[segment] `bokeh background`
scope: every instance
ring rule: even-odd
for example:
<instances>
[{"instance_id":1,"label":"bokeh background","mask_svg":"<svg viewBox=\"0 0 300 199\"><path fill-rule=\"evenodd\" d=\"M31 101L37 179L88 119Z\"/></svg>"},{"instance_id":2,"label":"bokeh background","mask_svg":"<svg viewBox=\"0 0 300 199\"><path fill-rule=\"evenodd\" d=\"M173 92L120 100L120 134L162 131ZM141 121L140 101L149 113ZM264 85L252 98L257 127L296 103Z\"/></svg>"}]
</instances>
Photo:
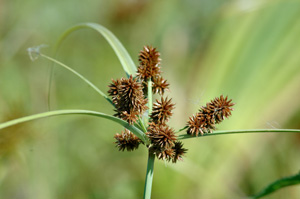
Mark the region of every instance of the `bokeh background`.
<instances>
[{"instance_id":1,"label":"bokeh background","mask_svg":"<svg viewBox=\"0 0 300 199\"><path fill-rule=\"evenodd\" d=\"M42 58L32 62L25 49L45 43L48 47L42 50L46 55L52 55L54 45L60 34L73 25L83 22L95 22L103 25L112 31L124 45L137 64L138 53L144 45L154 45L161 53L163 75L171 85L170 92L166 94L176 103L176 109L169 125L176 129L182 128L190 115L196 113L200 106L216 96L227 95L236 103L232 117L218 126L219 130L266 128L300 128L300 0L188 0L184 1L170 0L115 0L109 1L39 0L0 0L0 122L48 110L48 94L50 63ZM124 129L112 122L97 118L77 115L50 118L8 128L0 131L0 199L61 199L66 198L79 199L122 198L127 199L142 198L147 160L147 151L144 146L133 152L120 152L115 148L113 136ZM184 144L189 150L183 162L174 164L157 161L155 167L152 198L170 198L174 199L191 198L244 198L259 191L266 185L279 178L297 173L300 165L300 136L296 134L283 133L279 134L252 134L216 136L185 140ZM125 76L120 63L108 43L93 30L80 30L69 36L58 53L58 59L81 73L105 92L111 80ZM50 104L51 109L87 109L113 114L111 106L89 87L72 74L59 67L55 67ZM300 186L292 186L265 198L300 198Z\"/></svg>"}]
</instances>

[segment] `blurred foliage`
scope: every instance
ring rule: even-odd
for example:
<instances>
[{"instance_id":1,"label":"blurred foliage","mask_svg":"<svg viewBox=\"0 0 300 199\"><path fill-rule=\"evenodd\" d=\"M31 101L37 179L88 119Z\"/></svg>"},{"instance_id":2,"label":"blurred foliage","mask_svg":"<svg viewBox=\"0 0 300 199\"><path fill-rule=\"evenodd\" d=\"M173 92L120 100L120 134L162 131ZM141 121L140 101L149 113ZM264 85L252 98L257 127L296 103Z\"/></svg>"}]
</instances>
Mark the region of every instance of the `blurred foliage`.
<instances>
[{"instance_id":1,"label":"blurred foliage","mask_svg":"<svg viewBox=\"0 0 300 199\"><path fill-rule=\"evenodd\" d=\"M300 65L300 0L217 0L157 1L135 0L91 1L87 2L75 1L0 0L0 122L19 117L48 110L47 94L50 62L41 59L31 63L25 48L42 44L49 44L49 48L44 50L45 54L50 54L59 35L68 28L80 22L95 22L103 25L109 29L118 37L137 63L137 56L143 45L152 44L161 52L163 74L171 85L171 92L168 94L178 106L170 123L175 129L183 128L188 117L209 100L222 94L227 95L237 103L232 117L218 127L221 129L274 128L300 128ZM108 198L141 198L143 190L146 169L147 151L142 148L131 153L119 152L113 144L113 135L123 129L110 122L86 116L63 116L30 123L0 131L0 198L48 199L57 198L91 199ZM295 134L253 134L220 136L186 140L185 145L189 150L185 161L174 165L156 162L152 198L223 198L227 196L231 198L239 198L254 194L269 183L283 176L290 176L298 171L300 163L299 155L300 137ZM110 46L95 32L88 30L82 30L71 35L64 43L58 54L58 59L77 70L103 90L107 90L111 78L119 78L125 75L119 62ZM111 106L91 89L71 74L60 68L55 68L54 83L51 92L51 109L65 109L70 108L94 110L112 114ZM287 198L300 198L299 185L283 189L272 195L272 199Z\"/></svg>"}]
</instances>

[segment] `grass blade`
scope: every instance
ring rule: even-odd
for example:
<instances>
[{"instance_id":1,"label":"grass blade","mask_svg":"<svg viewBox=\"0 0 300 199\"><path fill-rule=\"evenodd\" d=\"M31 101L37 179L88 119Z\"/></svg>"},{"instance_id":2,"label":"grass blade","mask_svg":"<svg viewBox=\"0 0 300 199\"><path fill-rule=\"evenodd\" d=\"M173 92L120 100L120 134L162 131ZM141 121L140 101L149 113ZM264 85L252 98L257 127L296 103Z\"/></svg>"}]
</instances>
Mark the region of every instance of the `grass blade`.
<instances>
[{"instance_id":1,"label":"grass blade","mask_svg":"<svg viewBox=\"0 0 300 199\"><path fill-rule=\"evenodd\" d=\"M104 118L115 122L121 125L132 132L133 133L138 137L146 144L148 143L148 139L144 133L141 130L134 126L129 124L123 120L120 119L116 117L99 112L87 110L55 110L57 111L52 111L40 113L16 119L6 122L0 124L0 129L6 128L12 126L22 123L34 120L53 116L64 115L75 115L73 114L89 115Z\"/></svg>"},{"instance_id":2,"label":"grass blade","mask_svg":"<svg viewBox=\"0 0 300 199\"><path fill-rule=\"evenodd\" d=\"M202 136L193 136L186 134L180 135L178 136L178 140L180 140L192 138L199 138L209 136L225 135L232 134L250 133L300 133L300 129L247 129L249 130L245 129L247 130L229 130L219 131L215 131L212 133L207 133ZM183 129L180 130L184 130L184 127Z\"/></svg>"},{"instance_id":3,"label":"grass blade","mask_svg":"<svg viewBox=\"0 0 300 199\"><path fill-rule=\"evenodd\" d=\"M124 70L128 76L132 75L135 76L137 69L132 59L125 48L122 44L113 33L106 28L101 25L94 23L83 23L76 25L69 29L63 33L58 41L55 49L57 50L65 38L70 34L75 31L79 29L88 28L95 30L101 34L108 42L115 52L120 61L122 65Z\"/></svg>"},{"instance_id":4,"label":"grass blade","mask_svg":"<svg viewBox=\"0 0 300 199\"><path fill-rule=\"evenodd\" d=\"M284 187L293 185L300 184L300 171L298 174L291 176L280 179L270 184L264 189L259 193L258 194L251 197L251 198L256 199L261 198L274 192Z\"/></svg>"},{"instance_id":5,"label":"grass blade","mask_svg":"<svg viewBox=\"0 0 300 199\"><path fill-rule=\"evenodd\" d=\"M151 195L153 179L154 169L155 155L153 153L149 152L148 158L147 169L145 182L144 193L143 199L151 199Z\"/></svg>"},{"instance_id":6,"label":"grass blade","mask_svg":"<svg viewBox=\"0 0 300 199\"><path fill-rule=\"evenodd\" d=\"M39 53L40 56L57 64L61 66L71 72L75 75L81 79L97 92L99 94L102 96L109 102L114 106L114 105L109 97L105 94L97 87L86 78L82 75L73 69L62 63L58 61L57 60L45 55L41 53ZM51 83L50 81L49 86ZM51 73L52 75L52 72Z\"/></svg>"}]
</instances>

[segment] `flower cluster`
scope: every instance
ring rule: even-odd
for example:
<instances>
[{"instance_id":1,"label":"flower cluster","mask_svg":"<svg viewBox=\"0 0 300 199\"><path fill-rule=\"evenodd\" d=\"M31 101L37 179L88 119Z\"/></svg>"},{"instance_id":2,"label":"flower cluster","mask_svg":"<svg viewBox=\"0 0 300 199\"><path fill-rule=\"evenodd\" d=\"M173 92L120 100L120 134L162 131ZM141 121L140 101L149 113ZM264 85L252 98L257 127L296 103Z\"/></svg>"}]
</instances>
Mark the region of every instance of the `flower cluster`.
<instances>
[{"instance_id":1,"label":"flower cluster","mask_svg":"<svg viewBox=\"0 0 300 199\"><path fill-rule=\"evenodd\" d=\"M150 116L151 120L156 124L166 124L166 123L172 115L172 109L173 111L174 107L176 105L171 103L171 99L161 97L161 100L156 100L156 103L153 104L153 110Z\"/></svg>"},{"instance_id":2,"label":"flower cluster","mask_svg":"<svg viewBox=\"0 0 300 199\"><path fill-rule=\"evenodd\" d=\"M147 134L151 141L151 145L149 149L153 154L155 154L158 159L166 160L167 161L171 161L171 159L174 164L178 161L176 160L182 160L182 156L186 153L187 149L183 148L183 144L179 141L177 141L177 137L175 134L174 130L165 124L160 124L150 123L149 125Z\"/></svg>"},{"instance_id":3,"label":"flower cluster","mask_svg":"<svg viewBox=\"0 0 300 199\"><path fill-rule=\"evenodd\" d=\"M162 96L168 89L169 85L165 79L161 76L160 63L161 59L159 58L160 54L156 49L150 46L145 46L139 54L139 64L136 77L130 76L128 79L124 78L113 80L109 87L108 93L112 98L112 102L115 106L116 116L126 121L130 124L135 124L140 116L140 119L147 108L148 110L147 103L148 83L151 82L152 89L152 93L161 95L160 100L158 98L153 105L153 111L149 115L149 122L146 134L150 140L150 144L147 146L150 152L156 155L158 159L162 159L176 163L178 160L182 160L182 156L186 153L187 150L183 148L183 144L177 140L174 130L166 124L169 119L172 115L172 111L175 105L171 102L172 100ZM127 128L124 132L115 135L115 143L120 151L131 151L138 148L139 144L143 142L132 133Z\"/></svg>"},{"instance_id":4,"label":"flower cluster","mask_svg":"<svg viewBox=\"0 0 300 199\"><path fill-rule=\"evenodd\" d=\"M167 90L169 86L167 82L161 75L160 67L159 67L161 59L158 57L160 57L160 53L154 48L150 46L144 46L143 50L139 52L139 61L140 63L138 67L137 76L143 83L144 87L144 90L147 91L147 84L148 80L151 80L152 84L152 89L153 93L157 93L161 95L163 95L166 89Z\"/></svg>"},{"instance_id":5,"label":"flower cluster","mask_svg":"<svg viewBox=\"0 0 300 199\"><path fill-rule=\"evenodd\" d=\"M120 151L124 151L126 149L128 151L132 151L138 148L140 143L142 143L142 141L136 136L131 132L129 130L125 129L125 132L121 132L121 134L119 134L117 133L114 137L116 140L117 147L118 147Z\"/></svg>"},{"instance_id":6,"label":"flower cluster","mask_svg":"<svg viewBox=\"0 0 300 199\"><path fill-rule=\"evenodd\" d=\"M221 122L226 118L227 118L231 115L231 111L235 109L231 108L234 104L234 103L230 102L233 100L228 100L228 97L223 98L225 97L222 95L218 98L216 98L209 103L206 104L206 106L202 106L199 111L199 112L189 118L187 125L188 126L187 133L188 134L198 136L199 132L202 136L205 133L211 133L215 128L215 124L217 124Z\"/></svg>"},{"instance_id":7,"label":"flower cluster","mask_svg":"<svg viewBox=\"0 0 300 199\"><path fill-rule=\"evenodd\" d=\"M146 134L148 138L149 143L146 143L150 153L154 154L157 158L162 160L176 162L182 159L187 150L183 147L183 143L178 140L175 132L167 123L172 115L172 111L176 105L172 103L172 98L162 97L169 86L166 80L162 78L160 67L160 53L154 48L150 46L145 46L139 55L139 65L137 71L136 77L130 76L128 79L124 78L113 80L109 87L108 93L112 98L112 102L115 106L116 116L126 121L130 124L139 127L143 122L143 113L148 109L147 104L148 90L148 83L151 83L153 94L159 94L160 98L156 100L152 107L152 112L148 114L147 122L149 121ZM219 123L231 115L233 103L222 95L220 97L213 100L200 108L199 112L190 118L187 125L187 134L199 136L197 135L211 132L215 129L215 125ZM120 151L131 151L137 149L140 144L145 144L138 137L126 129L120 134L115 134L115 143ZM136 121L140 118L139 122Z\"/></svg>"},{"instance_id":8,"label":"flower cluster","mask_svg":"<svg viewBox=\"0 0 300 199\"><path fill-rule=\"evenodd\" d=\"M131 75L129 79L122 78L117 80L112 80L112 82L109 86L109 89L110 88L108 92L111 97L112 95L112 101L115 106L116 116L126 121L131 124L133 124L138 118L138 116L141 116L148 107L146 106L147 102L147 100L144 96L144 94L142 88L143 88L141 83L137 81L137 78L133 78Z\"/></svg>"}]
</instances>

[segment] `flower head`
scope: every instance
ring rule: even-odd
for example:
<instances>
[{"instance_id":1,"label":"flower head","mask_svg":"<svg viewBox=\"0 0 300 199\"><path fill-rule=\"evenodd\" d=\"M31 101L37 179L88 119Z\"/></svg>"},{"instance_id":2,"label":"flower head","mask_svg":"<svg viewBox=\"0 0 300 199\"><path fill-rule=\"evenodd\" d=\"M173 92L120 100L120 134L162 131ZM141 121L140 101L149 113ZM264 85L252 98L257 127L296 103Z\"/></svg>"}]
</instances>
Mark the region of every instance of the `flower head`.
<instances>
[{"instance_id":1,"label":"flower head","mask_svg":"<svg viewBox=\"0 0 300 199\"><path fill-rule=\"evenodd\" d=\"M151 46L144 46L143 50L141 52L140 50L139 58L140 66L139 64L137 75L141 80L146 81L149 79L158 75L161 73L159 65L161 60L159 59L160 54L156 49Z\"/></svg>"},{"instance_id":2,"label":"flower head","mask_svg":"<svg viewBox=\"0 0 300 199\"><path fill-rule=\"evenodd\" d=\"M151 122L148 128L148 132L147 134L150 139L152 144L159 146L163 150L172 148L174 145L174 143L176 140L177 139L174 130L166 125L159 125Z\"/></svg>"},{"instance_id":3,"label":"flower head","mask_svg":"<svg viewBox=\"0 0 300 199\"><path fill-rule=\"evenodd\" d=\"M171 101L172 99L165 98L161 97L161 100L156 100L156 103L154 103L153 108L153 110L150 116L153 122L156 123L161 124L165 124L165 123L172 115L172 111L174 108L175 104L172 104Z\"/></svg>"},{"instance_id":4,"label":"flower head","mask_svg":"<svg viewBox=\"0 0 300 199\"><path fill-rule=\"evenodd\" d=\"M149 152L155 154L157 158L163 160L170 161L174 158L175 152L173 148L165 149L157 145L153 145L149 148Z\"/></svg>"},{"instance_id":5,"label":"flower head","mask_svg":"<svg viewBox=\"0 0 300 199\"><path fill-rule=\"evenodd\" d=\"M211 133L215 128L215 124L217 124L221 122L226 118L230 116L233 109L234 108L230 108L235 104L230 102L233 100L228 100L228 97L224 98L221 94L220 98L216 98L209 103L206 104L206 106L202 106L198 113L189 118L187 125L188 126L187 133L188 134L198 136L199 132L202 136L205 133Z\"/></svg>"},{"instance_id":6,"label":"flower head","mask_svg":"<svg viewBox=\"0 0 300 199\"><path fill-rule=\"evenodd\" d=\"M143 92L143 87L141 83L137 81L137 79L130 76L128 79L122 78L119 80L112 80L112 82L109 86L109 89L110 88L108 92L111 97L112 95L112 101L115 106L115 111L118 112L114 115L116 116L124 120L125 120L131 124L137 120L138 116L143 114L143 112L147 109L146 102L147 104L147 99L145 99Z\"/></svg>"},{"instance_id":7,"label":"flower head","mask_svg":"<svg viewBox=\"0 0 300 199\"><path fill-rule=\"evenodd\" d=\"M175 163L179 160L181 161L183 160L182 156L184 156L184 155L187 151L187 149L183 148L183 143L179 141L175 142L175 144L172 149L174 150L174 154L172 158L172 162Z\"/></svg>"},{"instance_id":8,"label":"flower head","mask_svg":"<svg viewBox=\"0 0 300 199\"><path fill-rule=\"evenodd\" d=\"M153 93L157 93L161 95L163 95L166 89L167 91L169 88L169 83L166 82L168 81L164 79L160 76L156 76L152 78L153 84L152 89Z\"/></svg>"},{"instance_id":9,"label":"flower head","mask_svg":"<svg viewBox=\"0 0 300 199\"><path fill-rule=\"evenodd\" d=\"M116 140L115 142L117 147L119 148L119 151L124 151L126 149L128 151L132 151L138 148L140 143L143 142L140 139L131 132L129 130L125 129L125 131L120 134L117 133L114 137Z\"/></svg>"},{"instance_id":10,"label":"flower head","mask_svg":"<svg viewBox=\"0 0 300 199\"><path fill-rule=\"evenodd\" d=\"M198 136L199 132L202 136L205 133L211 132L213 128L214 129L215 129L214 124L211 120L211 115L208 114L198 113L197 114L190 117L187 124L188 128L187 130L187 134Z\"/></svg>"},{"instance_id":11,"label":"flower head","mask_svg":"<svg viewBox=\"0 0 300 199\"><path fill-rule=\"evenodd\" d=\"M222 94L218 99L217 97L213 100L212 100L210 104L211 104L214 109L214 116L217 124L218 123L219 123L230 116L231 116L231 111L235 110L231 107L236 104L234 103L232 103L232 99L228 100L228 99L227 95L224 99L224 97Z\"/></svg>"}]
</instances>

